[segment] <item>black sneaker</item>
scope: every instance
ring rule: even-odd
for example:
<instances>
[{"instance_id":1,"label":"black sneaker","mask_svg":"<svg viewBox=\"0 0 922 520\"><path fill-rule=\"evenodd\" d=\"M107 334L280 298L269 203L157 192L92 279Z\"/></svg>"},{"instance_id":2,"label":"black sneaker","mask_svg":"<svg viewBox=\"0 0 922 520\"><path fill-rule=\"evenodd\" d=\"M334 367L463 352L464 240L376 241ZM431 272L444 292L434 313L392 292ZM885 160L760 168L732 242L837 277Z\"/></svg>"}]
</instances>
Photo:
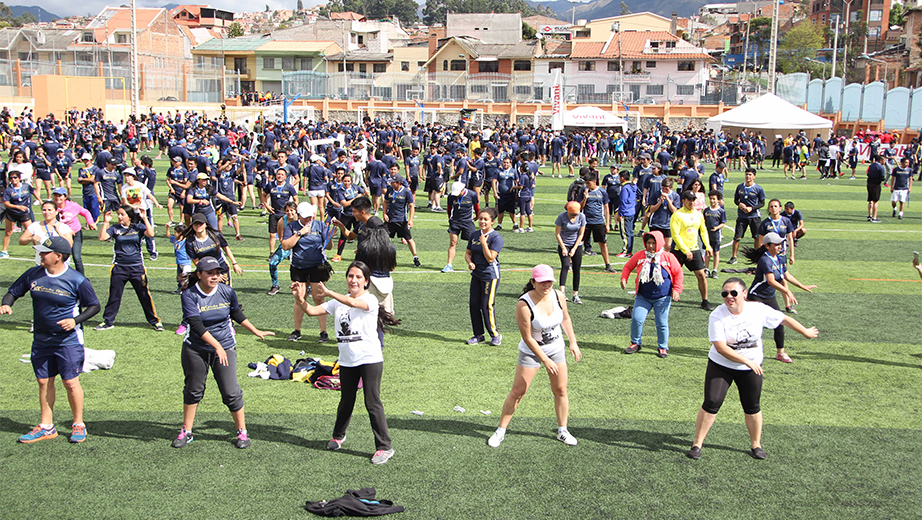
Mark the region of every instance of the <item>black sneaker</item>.
<instances>
[{"instance_id":1,"label":"black sneaker","mask_svg":"<svg viewBox=\"0 0 922 520\"><path fill-rule=\"evenodd\" d=\"M334 451L340 449L346 438L345 436L341 439L336 439L334 438L329 441L326 448L328 450Z\"/></svg>"},{"instance_id":2,"label":"black sneaker","mask_svg":"<svg viewBox=\"0 0 922 520\"><path fill-rule=\"evenodd\" d=\"M325 331L321 331L319 336L318 343L325 343L329 341L329 337L327 332Z\"/></svg>"},{"instance_id":3,"label":"black sneaker","mask_svg":"<svg viewBox=\"0 0 922 520\"><path fill-rule=\"evenodd\" d=\"M288 341L298 341L300 340L302 336L300 330L294 330L288 337Z\"/></svg>"},{"instance_id":4,"label":"black sneaker","mask_svg":"<svg viewBox=\"0 0 922 520\"><path fill-rule=\"evenodd\" d=\"M157 322L157 323L153 325L154 330L160 332L164 331L164 327L161 322Z\"/></svg>"},{"instance_id":5,"label":"black sneaker","mask_svg":"<svg viewBox=\"0 0 922 520\"><path fill-rule=\"evenodd\" d=\"M731 257L729 261L728 262L729 265L733 265L738 263L738 261L736 257Z\"/></svg>"},{"instance_id":6,"label":"black sneaker","mask_svg":"<svg viewBox=\"0 0 922 520\"><path fill-rule=\"evenodd\" d=\"M614 273L616 272L614 268L609 264L606 264L606 266L604 270L604 272L610 273Z\"/></svg>"},{"instance_id":7,"label":"black sneaker","mask_svg":"<svg viewBox=\"0 0 922 520\"><path fill-rule=\"evenodd\" d=\"M280 291L280 287L274 284L266 294L271 296L275 295Z\"/></svg>"},{"instance_id":8,"label":"black sneaker","mask_svg":"<svg viewBox=\"0 0 922 520\"><path fill-rule=\"evenodd\" d=\"M687 457L694 460L700 460L701 456L701 451L702 453L701 447L696 446L692 446L692 447L687 453Z\"/></svg>"},{"instance_id":9,"label":"black sneaker","mask_svg":"<svg viewBox=\"0 0 922 520\"><path fill-rule=\"evenodd\" d=\"M701 304L700 306L702 310L711 311L713 310L713 306L707 301L709 300L702 300Z\"/></svg>"},{"instance_id":10,"label":"black sneaker","mask_svg":"<svg viewBox=\"0 0 922 520\"><path fill-rule=\"evenodd\" d=\"M413 260L415 268L416 267L421 267L421 263L418 257L414 257Z\"/></svg>"},{"instance_id":11,"label":"black sneaker","mask_svg":"<svg viewBox=\"0 0 922 520\"><path fill-rule=\"evenodd\" d=\"M751 449L750 453L753 458L758 460L762 460L766 458L766 453L761 447L757 447Z\"/></svg>"},{"instance_id":12,"label":"black sneaker","mask_svg":"<svg viewBox=\"0 0 922 520\"><path fill-rule=\"evenodd\" d=\"M172 441L172 447L176 448L180 448L184 447L193 441L193 437L192 432L188 431L183 427L180 432L177 438Z\"/></svg>"},{"instance_id":13,"label":"black sneaker","mask_svg":"<svg viewBox=\"0 0 922 520\"><path fill-rule=\"evenodd\" d=\"M240 449L244 449L248 448L251 444L248 434L246 430L240 429L242 430L238 430L237 435L235 442L236 448Z\"/></svg>"}]
</instances>

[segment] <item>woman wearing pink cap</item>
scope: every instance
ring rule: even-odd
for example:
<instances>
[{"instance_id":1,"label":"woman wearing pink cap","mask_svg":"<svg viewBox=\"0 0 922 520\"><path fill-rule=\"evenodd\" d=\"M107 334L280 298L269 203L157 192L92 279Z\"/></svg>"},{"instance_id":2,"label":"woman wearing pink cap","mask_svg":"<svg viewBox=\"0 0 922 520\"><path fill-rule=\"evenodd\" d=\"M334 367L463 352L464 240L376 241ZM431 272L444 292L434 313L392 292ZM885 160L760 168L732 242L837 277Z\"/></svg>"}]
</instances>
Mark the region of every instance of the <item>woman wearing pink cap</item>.
<instances>
[{"instance_id":1,"label":"woman wearing pink cap","mask_svg":"<svg viewBox=\"0 0 922 520\"><path fill-rule=\"evenodd\" d=\"M499 427L487 442L490 447L498 447L504 439L507 427L516 409L542 364L547 369L554 397L558 426L557 439L570 446L578 444L576 438L571 435L567 428L569 405L567 390L568 375L564 343L561 330L567 334L570 351L577 362L581 356L568 311L565 297L561 291L554 289L555 276L552 268L544 263L533 268L531 278L517 304L516 319L522 338L519 344L518 362L512 388L503 405Z\"/></svg>"}]
</instances>

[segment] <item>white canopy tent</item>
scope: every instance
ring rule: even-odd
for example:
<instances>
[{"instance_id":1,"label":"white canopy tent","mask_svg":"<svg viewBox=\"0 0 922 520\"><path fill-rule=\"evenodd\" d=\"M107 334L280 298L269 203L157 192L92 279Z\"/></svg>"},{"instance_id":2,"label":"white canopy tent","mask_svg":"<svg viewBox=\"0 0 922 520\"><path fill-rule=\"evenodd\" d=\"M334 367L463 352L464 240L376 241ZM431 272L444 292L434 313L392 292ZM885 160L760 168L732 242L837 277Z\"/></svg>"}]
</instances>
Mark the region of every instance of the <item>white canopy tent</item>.
<instances>
[{"instance_id":1,"label":"white canopy tent","mask_svg":"<svg viewBox=\"0 0 922 520\"><path fill-rule=\"evenodd\" d=\"M596 127L603 128L611 128L616 127L627 128L628 122L621 118L616 116L612 113L595 106L582 106L573 110L569 110L564 113L564 127L576 127L591 128Z\"/></svg>"},{"instance_id":2,"label":"white canopy tent","mask_svg":"<svg viewBox=\"0 0 922 520\"><path fill-rule=\"evenodd\" d=\"M796 133L802 130L816 130L829 136L833 125L832 121L811 113L771 93L767 93L762 96L733 109L713 117L707 119L707 127L714 130L721 129L728 133L736 135L744 130L756 130L769 137L779 134Z\"/></svg>"}]
</instances>

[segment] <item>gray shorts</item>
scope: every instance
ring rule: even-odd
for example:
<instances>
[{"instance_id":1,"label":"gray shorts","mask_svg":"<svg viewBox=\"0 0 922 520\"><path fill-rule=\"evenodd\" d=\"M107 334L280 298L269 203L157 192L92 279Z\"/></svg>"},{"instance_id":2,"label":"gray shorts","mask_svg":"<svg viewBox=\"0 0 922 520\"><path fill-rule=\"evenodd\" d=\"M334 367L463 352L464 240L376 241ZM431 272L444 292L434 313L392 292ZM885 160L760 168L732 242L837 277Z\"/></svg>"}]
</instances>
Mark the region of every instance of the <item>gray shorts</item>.
<instances>
[{"instance_id":1,"label":"gray shorts","mask_svg":"<svg viewBox=\"0 0 922 520\"><path fill-rule=\"evenodd\" d=\"M521 367L530 368L539 368L542 364L539 358L532 352L526 353L519 350L518 363ZM555 363L558 364L565 363L566 359L566 349L562 349L555 354L547 356Z\"/></svg>"}]
</instances>

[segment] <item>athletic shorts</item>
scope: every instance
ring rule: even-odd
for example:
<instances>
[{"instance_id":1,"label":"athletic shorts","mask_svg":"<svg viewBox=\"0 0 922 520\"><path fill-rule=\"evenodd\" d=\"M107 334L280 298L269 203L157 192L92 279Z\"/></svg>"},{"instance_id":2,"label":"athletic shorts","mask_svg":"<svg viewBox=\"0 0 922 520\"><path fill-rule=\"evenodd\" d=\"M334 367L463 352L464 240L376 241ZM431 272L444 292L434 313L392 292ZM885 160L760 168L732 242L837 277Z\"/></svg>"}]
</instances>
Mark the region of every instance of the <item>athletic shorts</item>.
<instances>
[{"instance_id":1,"label":"athletic shorts","mask_svg":"<svg viewBox=\"0 0 922 520\"><path fill-rule=\"evenodd\" d=\"M893 190L890 197L890 202L908 202L909 193L908 189L906 190Z\"/></svg>"},{"instance_id":2,"label":"athletic shorts","mask_svg":"<svg viewBox=\"0 0 922 520\"><path fill-rule=\"evenodd\" d=\"M169 193L168 197L181 205L184 205L184 195L181 193Z\"/></svg>"},{"instance_id":3,"label":"athletic shorts","mask_svg":"<svg viewBox=\"0 0 922 520\"><path fill-rule=\"evenodd\" d=\"M661 232L664 238L671 238L671 229L669 228L662 228L651 226L650 227L650 232L654 231L658 231Z\"/></svg>"},{"instance_id":4,"label":"athletic shorts","mask_svg":"<svg viewBox=\"0 0 922 520\"><path fill-rule=\"evenodd\" d=\"M703 253L700 249L692 251L693 258L688 261L686 254L677 249L673 244L672 252L673 254L681 265L687 268L692 272L704 269L705 267L705 263L703 257Z\"/></svg>"},{"instance_id":5,"label":"athletic shorts","mask_svg":"<svg viewBox=\"0 0 922 520\"><path fill-rule=\"evenodd\" d=\"M107 200L103 203L104 205L103 212L115 212L121 207L121 203L118 201L111 201Z\"/></svg>"},{"instance_id":6,"label":"athletic shorts","mask_svg":"<svg viewBox=\"0 0 922 520\"><path fill-rule=\"evenodd\" d=\"M532 215L532 209L531 205L532 197L519 197L518 202L518 206L520 214L525 216Z\"/></svg>"},{"instance_id":7,"label":"athletic shorts","mask_svg":"<svg viewBox=\"0 0 922 520\"><path fill-rule=\"evenodd\" d=\"M441 191L443 184L442 178L437 176L438 177L428 177L425 182L424 191L429 192L436 192Z\"/></svg>"},{"instance_id":8,"label":"athletic shorts","mask_svg":"<svg viewBox=\"0 0 922 520\"><path fill-rule=\"evenodd\" d=\"M62 380L70 380L75 378L82 372L84 361L85 351L83 346L70 346L44 349L33 347L31 354L31 361L36 378L43 379L60 375Z\"/></svg>"},{"instance_id":9,"label":"athletic shorts","mask_svg":"<svg viewBox=\"0 0 922 520\"><path fill-rule=\"evenodd\" d=\"M557 164L561 163L562 155L552 154L551 157L551 161L553 164Z\"/></svg>"},{"instance_id":10,"label":"athletic shorts","mask_svg":"<svg viewBox=\"0 0 922 520\"><path fill-rule=\"evenodd\" d=\"M317 266L303 269L292 266L290 268L290 277L292 282L311 283L325 282L329 280L329 276L326 269L321 266Z\"/></svg>"},{"instance_id":11,"label":"athletic shorts","mask_svg":"<svg viewBox=\"0 0 922 520\"><path fill-rule=\"evenodd\" d=\"M221 200L215 200L216 212L217 215L237 215L240 207L236 204Z\"/></svg>"},{"instance_id":12,"label":"athletic shorts","mask_svg":"<svg viewBox=\"0 0 922 520\"><path fill-rule=\"evenodd\" d=\"M498 213L515 213L516 207L516 199L515 195L510 193L506 195L499 195L496 208Z\"/></svg>"},{"instance_id":13,"label":"athletic shorts","mask_svg":"<svg viewBox=\"0 0 922 520\"><path fill-rule=\"evenodd\" d=\"M519 350L518 357L518 365L519 365L525 368L539 368L542 364L538 356L532 352L526 353ZM557 352L548 356L555 364L561 364L566 362L566 351L562 349Z\"/></svg>"},{"instance_id":14,"label":"athletic shorts","mask_svg":"<svg viewBox=\"0 0 922 520\"><path fill-rule=\"evenodd\" d=\"M607 230L605 224L587 224L585 231L585 236L591 236L593 241L599 244L605 244L607 240Z\"/></svg>"},{"instance_id":15,"label":"athletic shorts","mask_svg":"<svg viewBox=\"0 0 922 520\"><path fill-rule=\"evenodd\" d=\"M470 239L475 230L475 227L472 221L468 221L465 223L458 223L453 221L449 221L449 225L448 232L451 234L458 235L460 239L466 241Z\"/></svg>"},{"instance_id":16,"label":"athletic shorts","mask_svg":"<svg viewBox=\"0 0 922 520\"><path fill-rule=\"evenodd\" d=\"M268 232L271 234L277 234L277 226L278 222L284 218L284 215L278 215L273 213L269 215L268 226Z\"/></svg>"},{"instance_id":17,"label":"athletic shorts","mask_svg":"<svg viewBox=\"0 0 922 520\"><path fill-rule=\"evenodd\" d=\"M386 225L390 239L396 236L403 239L409 240L413 239L407 222L387 222Z\"/></svg>"},{"instance_id":18,"label":"athletic shorts","mask_svg":"<svg viewBox=\"0 0 922 520\"><path fill-rule=\"evenodd\" d=\"M44 170L40 171L38 170L34 170L34 178L45 181L51 181L51 170Z\"/></svg>"},{"instance_id":19,"label":"athletic shorts","mask_svg":"<svg viewBox=\"0 0 922 520\"><path fill-rule=\"evenodd\" d=\"M3 217L7 220L16 224L24 224L30 221L34 221L34 215L32 211L24 212L15 212L7 208L3 213Z\"/></svg>"},{"instance_id":20,"label":"athletic shorts","mask_svg":"<svg viewBox=\"0 0 922 520\"><path fill-rule=\"evenodd\" d=\"M375 197L383 195L382 194L382 187L378 186L370 185L368 187L369 193L371 196L375 196Z\"/></svg>"},{"instance_id":21,"label":"athletic shorts","mask_svg":"<svg viewBox=\"0 0 922 520\"><path fill-rule=\"evenodd\" d=\"M756 237L760 222L758 218L749 218L743 217L736 220L734 235L734 241L740 241L745 236L746 228L748 227L752 238Z\"/></svg>"},{"instance_id":22,"label":"athletic shorts","mask_svg":"<svg viewBox=\"0 0 922 520\"><path fill-rule=\"evenodd\" d=\"M722 234L720 230L716 231L709 231L708 234L709 244L712 250L716 252L720 249L722 237Z\"/></svg>"},{"instance_id":23,"label":"athletic shorts","mask_svg":"<svg viewBox=\"0 0 922 520\"><path fill-rule=\"evenodd\" d=\"M868 194L867 199L868 202L878 202L880 199L881 191L881 187L878 183L878 185L868 185L867 190Z\"/></svg>"},{"instance_id":24,"label":"athletic shorts","mask_svg":"<svg viewBox=\"0 0 922 520\"><path fill-rule=\"evenodd\" d=\"M327 192L323 189L320 189L316 190L309 190L308 192L308 196L311 197L316 197L321 198L325 197L326 193Z\"/></svg>"},{"instance_id":25,"label":"athletic shorts","mask_svg":"<svg viewBox=\"0 0 922 520\"><path fill-rule=\"evenodd\" d=\"M848 167L852 169L856 169L857 167L858 161L857 157L849 157L848 162Z\"/></svg>"}]
</instances>

